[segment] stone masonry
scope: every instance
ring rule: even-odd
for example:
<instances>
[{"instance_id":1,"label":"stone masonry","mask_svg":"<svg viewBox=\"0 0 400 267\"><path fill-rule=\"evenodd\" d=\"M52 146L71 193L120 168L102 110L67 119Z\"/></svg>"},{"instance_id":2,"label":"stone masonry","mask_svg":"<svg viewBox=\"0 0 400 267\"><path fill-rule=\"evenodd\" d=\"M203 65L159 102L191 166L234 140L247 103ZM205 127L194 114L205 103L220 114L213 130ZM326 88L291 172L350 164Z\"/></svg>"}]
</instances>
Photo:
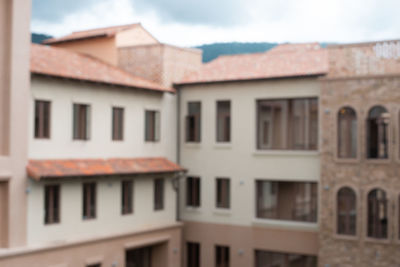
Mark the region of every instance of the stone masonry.
<instances>
[{"instance_id":1,"label":"stone masonry","mask_svg":"<svg viewBox=\"0 0 400 267\"><path fill-rule=\"evenodd\" d=\"M330 59L330 68L329 75L322 79L322 85L320 101L320 110L322 135L321 146L321 157L320 210L319 218L320 226L320 240L319 267L400 267L400 261L400 157L400 128L399 124L400 112L400 42L381 42L355 45L335 46L328 48ZM389 159L366 159L366 125L369 109L376 105L381 105L387 109L390 114L389 131ZM388 198L388 239L374 239L367 236L367 194L376 187L385 190ZM357 113L357 159L337 159L337 117L339 109L346 106L351 106ZM350 186L356 193L357 227L356 236L341 236L336 233L336 199L337 191L344 186Z\"/></svg>"}]
</instances>

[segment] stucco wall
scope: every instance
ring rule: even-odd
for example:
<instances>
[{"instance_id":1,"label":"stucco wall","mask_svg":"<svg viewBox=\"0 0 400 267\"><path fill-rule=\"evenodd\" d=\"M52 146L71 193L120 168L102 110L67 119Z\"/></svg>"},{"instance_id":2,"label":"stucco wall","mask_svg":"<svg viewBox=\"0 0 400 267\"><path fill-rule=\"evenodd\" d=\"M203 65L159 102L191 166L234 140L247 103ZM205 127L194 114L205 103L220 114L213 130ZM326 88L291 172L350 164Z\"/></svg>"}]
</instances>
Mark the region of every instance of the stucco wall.
<instances>
[{"instance_id":1,"label":"stucco wall","mask_svg":"<svg viewBox=\"0 0 400 267\"><path fill-rule=\"evenodd\" d=\"M80 241L103 236L108 236L143 230L153 227L161 227L175 222L176 218L176 195L173 189L171 176L149 175L150 176L129 177L125 177L125 179L133 178L134 187L133 196L133 214L121 215L121 178L104 177L95 179L87 178L66 179L57 181L50 181L38 182L30 180L28 185L29 189L28 198L28 245L32 246ZM60 196L60 223L54 224L44 224L44 184L61 184ZM96 219L83 220L82 216L83 202L82 183L87 181L96 182L97 190ZM164 184L164 210L154 211L154 191L153 180L156 178L166 178Z\"/></svg>"},{"instance_id":2,"label":"stucco wall","mask_svg":"<svg viewBox=\"0 0 400 267\"><path fill-rule=\"evenodd\" d=\"M295 229L318 229L317 224L300 223L255 219L255 179L263 179L285 181L319 181L320 170L319 151L256 151L256 99L307 97L318 97L320 88L317 79L293 79L285 80L224 83L208 85L184 86L180 91L180 164L189 170L187 176L201 176L201 208L187 208L185 204L185 182L181 180L181 189L180 206L182 211L181 216L184 221L204 222L246 226L261 225L265 227L280 225L284 228ZM231 143L216 144L216 100L231 100ZM185 143L185 119L188 101L201 101L201 143ZM227 177L231 179L231 206L230 210L215 209L215 177Z\"/></svg>"},{"instance_id":3,"label":"stucco wall","mask_svg":"<svg viewBox=\"0 0 400 267\"><path fill-rule=\"evenodd\" d=\"M0 138L0 178L4 183L0 198L6 203L1 206L7 209L4 213L9 213L2 220L3 238L0 242L4 247L17 247L25 245L26 235L26 197L25 193L26 183L25 169L27 162L27 121L29 85L29 70L30 30L29 26L31 10L31 1L17 0L7 0L0 3L0 33L2 37L0 41L0 102L1 110L0 127L1 131Z\"/></svg>"},{"instance_id":4,"label":"stucco wall","mask_svg":"<svg viewBox=\"0 0 400 267\"><path fill-rule=\"evenodd\" d=\"M29 128L29 158L34 159L77 158L101 158L124 157L149 157L162 156L174 161L176 157L176 128L171 126L176 125L176 117L175 113L176 107L176 96L172 94L163 94L146 91L70 81L44 78L33 76L30 105ZM34 139L34 99L51 100L51 124L50 139ZM90 140L82 141L72 139L73 115L73 103L82 103L91 105L90 132ZM161 118L161 138L159 142L144 142L145 109L159 110ZM111 135L112 123L112 106L124 107L124 141L112 141Z\"/></svg>"},{"instance_id":5,"label":"stucco wall","mask_svg":"<svg viewBox=\"0 0 400 267\"><path fill-rule=\"evenodd\" d=\"M79 267L99 263L103 266L125 267L125 254L126 250L147 246L157 246L157 250L152 257L162 254L166 256L162 266L169 267L181 267L181 224L173 224L160 228L148 229L148 231L134 232L129 233L122 236L117 236L93 239L82 243L69 243L65 244L61 243L50 247L41 247L27 248L11 252L0 251L0 266L15 267L29 266L32 267Z\"/></svg>"},{"instance_id":6,"label":"stucco wall","mask_svg":"<svg viewBox=\"0 0 400 267\"><path fill-rule=\"evenodd\" d=\"M90 55L100 59L108 63L113 65L117 65L117 54L116 43L115 37L105 37L103 38L97 38L91 39L66 42L56 44L52 44L52 46L67 49L72 51Z\"/></svg>"}]
</instances>

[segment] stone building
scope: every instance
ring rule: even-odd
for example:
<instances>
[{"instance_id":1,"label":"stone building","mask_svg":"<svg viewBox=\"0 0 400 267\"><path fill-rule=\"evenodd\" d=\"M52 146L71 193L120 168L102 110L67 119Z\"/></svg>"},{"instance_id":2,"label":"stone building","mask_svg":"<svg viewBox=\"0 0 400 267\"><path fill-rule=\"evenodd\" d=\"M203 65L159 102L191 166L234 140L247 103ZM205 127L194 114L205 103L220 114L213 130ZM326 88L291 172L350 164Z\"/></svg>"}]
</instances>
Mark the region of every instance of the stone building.
<instances>
[{"instance_id":1,"label":"stone building","mask_svg":"<svg viewBox=\"0 0 400 267\"><path fill-rule=\"evenodd\" d=\"M395 41L378 42L332 46L328 48L329 56L329 74L321 79L320 112L322 137L321 135L320 219L319 234L320 238L319 267L363 267L367 266L386 267L400 266L400 255L399 251L400 241L400 153L400 41Z\"/></svg>"}]
</instances>

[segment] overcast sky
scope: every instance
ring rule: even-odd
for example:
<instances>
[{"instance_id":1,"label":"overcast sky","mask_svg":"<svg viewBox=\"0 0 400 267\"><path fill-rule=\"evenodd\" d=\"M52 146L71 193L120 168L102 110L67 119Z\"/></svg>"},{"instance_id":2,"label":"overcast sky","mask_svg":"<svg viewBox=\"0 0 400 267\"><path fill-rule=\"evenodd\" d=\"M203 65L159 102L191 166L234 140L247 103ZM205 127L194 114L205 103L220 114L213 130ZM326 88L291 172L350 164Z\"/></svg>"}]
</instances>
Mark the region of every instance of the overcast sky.
<instances>
[{"instance_id":1,"label":"overcast sky","mask_svg":"<svg viewBox=\"0 0 400 267\"><path fill-rule=\"evenodd\" d=\"M335 42L355 42L387 39L400 39L400 0L33 0L33 6L31 27L33 32L61 36L79 30L139 22L159 40L166 43L183 46L191 46L208 43L237 41L242 42L308 42L312 41Z\"/></svg>"}]
</instances>

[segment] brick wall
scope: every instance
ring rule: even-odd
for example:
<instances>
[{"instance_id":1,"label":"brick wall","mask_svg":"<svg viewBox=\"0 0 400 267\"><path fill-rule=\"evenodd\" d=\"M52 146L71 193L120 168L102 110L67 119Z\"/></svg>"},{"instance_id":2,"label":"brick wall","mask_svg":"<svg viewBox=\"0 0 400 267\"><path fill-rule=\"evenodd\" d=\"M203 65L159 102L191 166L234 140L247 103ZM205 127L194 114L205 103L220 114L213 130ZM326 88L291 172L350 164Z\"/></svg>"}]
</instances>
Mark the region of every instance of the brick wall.
<instances>
[{"instance_id":1,"label":"brick wall","mask_svg":"<svg viewBox=\"0 0 400 267\"><path fill-rule=\"evenodd\" d=\"M202 55L200 51L192 49L180 48L163 44L158 44L154 45L150 45L126 47L118 49L118 66L133 74L153 81L161 84L165 86L172 86L172 83L181 80L187 73L198 70L201 65L201 61Z\"/></svg>"},{"instance_id":2,"label":"brick wall","mask_svg":"<svg viewBox=\"0 0 400 267\"><path fill-rule=\"evenodd\" d=\"M400 75L383 76L370 76L381 74L391 74L400 72L399 58L379 58L372 54L373 44L366 45L330 48L330 63L331 69L330 78L322 80L322 85L320 103L322 140L321 149L321 176L320 191L321 195L319 220L320 224L320 239L319 266L324 267L400 267L399 211L400 177L400 158L399 154L400 142L399 122L400 106ZM370 108L375 105L382 105L390 112L389 135L389 159L377 160L366 159L366 121ZM337 114L339 109L344 106L351 106L357 113L357 145L358 149L357 158L352 160L337 159ZM386 191L388 199L388 238L383 240L367 238L367 196L372 188L380 188ZM353 237L344 237L336 234L336 198L337 190L343 186L350 186L356 192L357 200L357 234ZM363 61L366 66L360 67L357 62L358 58L353 55L360 55L368 60ZM356 78L359 74L365 76ZM371 64L373 58L377 60Z\"/></svg>"}]
</instances>

